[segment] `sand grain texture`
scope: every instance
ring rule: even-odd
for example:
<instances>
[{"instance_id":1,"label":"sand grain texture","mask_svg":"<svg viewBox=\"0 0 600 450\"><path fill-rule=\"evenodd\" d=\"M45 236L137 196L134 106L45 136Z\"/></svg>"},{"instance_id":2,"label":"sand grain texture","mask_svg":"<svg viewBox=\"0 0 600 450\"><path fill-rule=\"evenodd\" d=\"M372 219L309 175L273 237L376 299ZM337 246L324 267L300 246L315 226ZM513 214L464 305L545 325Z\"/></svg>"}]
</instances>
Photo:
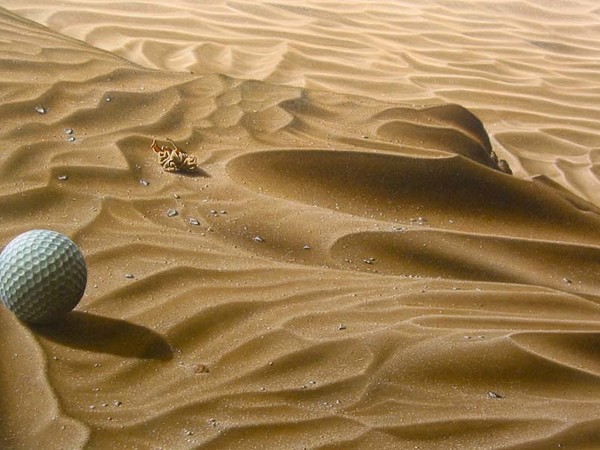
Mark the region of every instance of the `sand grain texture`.
<instances>
[{"instance_id":1,"label":"sand grain texture","mask_svg":"<svg viewBox=\"0 0 600 450\"><path fill-rule=\"evenodd\" d=\"M589 0L566 6L558 2L451 2L235 2L124 2L6 1L0 11L0 144L0 243L30 228L51 228L71 236L84 251L89 271L88 289L78 308L57 326L28 327L0 308L1 347L0 448L33 448L41 441L49 448L287 449L412 448L594 449L600 447L600 227L597 155L600 10ZM188 175L163 172L150 145L155 137L165 146L169 137L198 160L201 171Z\"/></svg>"}]
</instances>

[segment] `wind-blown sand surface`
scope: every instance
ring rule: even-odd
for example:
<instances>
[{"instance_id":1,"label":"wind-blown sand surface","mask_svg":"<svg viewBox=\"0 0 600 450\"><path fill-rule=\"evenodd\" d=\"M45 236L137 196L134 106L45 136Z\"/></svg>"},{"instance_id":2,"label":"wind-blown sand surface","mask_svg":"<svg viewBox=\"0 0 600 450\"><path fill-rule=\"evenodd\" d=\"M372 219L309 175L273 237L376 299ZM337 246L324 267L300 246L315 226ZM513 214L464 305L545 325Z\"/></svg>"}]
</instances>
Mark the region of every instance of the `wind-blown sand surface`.
<instances>
[{"instance_id":1,"label":"wind-blown sand surface","mask_svg":"<svg viewBox=\"0 0 600 450\"><path fill-rule=\"evenodd\" d=\"M85 253L89 274L87 292L78 307L63 322L50 326L27 326L0 308L0 448L279 449L497 449L600 449L600 10L595 1L366 2L160 1L133 3L116 2L4 0L0 12L0 247L25 229L48 228L70 235ZM164 172L150 146L155 137L164 146L169 138L198 159L200 170L191 176Z\"/></svg>"}]
</instances>

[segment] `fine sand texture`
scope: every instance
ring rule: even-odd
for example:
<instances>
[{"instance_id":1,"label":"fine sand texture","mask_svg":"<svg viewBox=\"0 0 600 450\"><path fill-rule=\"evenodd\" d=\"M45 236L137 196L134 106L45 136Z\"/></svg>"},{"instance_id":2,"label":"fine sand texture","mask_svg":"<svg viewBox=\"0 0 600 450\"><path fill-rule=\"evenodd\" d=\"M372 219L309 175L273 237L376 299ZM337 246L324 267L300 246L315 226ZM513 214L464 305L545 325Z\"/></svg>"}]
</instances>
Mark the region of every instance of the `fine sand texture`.
<instances>
[{"instance_id":1,"label":"fine sand texture","mask_svg":"<svg viewBox=\"0 0 600 450\"><path fill-rule=\"evenodd\" d=\"M145 2L47 0L3 0L0 9L0 248L26 229L49 228L66 234L80 246L88 266L88 288L78 307L63 320L43 327L24 324L0 307L0 449L502 449L600 449L600 8L595 1L297 1L293 2L157 0ZM154 141L197 157L198 169L191 173L165 172L151 146Z\"/></svg>"}]
</instances>

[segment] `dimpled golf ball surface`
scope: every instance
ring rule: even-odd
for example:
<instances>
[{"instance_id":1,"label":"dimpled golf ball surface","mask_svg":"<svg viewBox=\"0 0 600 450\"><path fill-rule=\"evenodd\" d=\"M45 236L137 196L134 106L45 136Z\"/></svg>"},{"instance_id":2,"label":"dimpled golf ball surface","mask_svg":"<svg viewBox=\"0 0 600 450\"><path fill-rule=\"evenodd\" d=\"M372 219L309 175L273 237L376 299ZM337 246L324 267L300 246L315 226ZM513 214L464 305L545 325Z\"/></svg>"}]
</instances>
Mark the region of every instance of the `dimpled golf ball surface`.
<instances>
[{"instance_id":1,"label":"dimpled golf ball surface","mask_svg":"<svg viewBox=\"0 0 600 450\"><path fill-rule=\"evenodd\" d=\"M67 237L57 232L46 230L32 230L15 237L0 254L0 296L6 307L21 320L34 323L46 323L57 319L69 312L78 304L84 292L87 279L87 270L83 256L77 246Z\"/></svg>"}]
</instances>

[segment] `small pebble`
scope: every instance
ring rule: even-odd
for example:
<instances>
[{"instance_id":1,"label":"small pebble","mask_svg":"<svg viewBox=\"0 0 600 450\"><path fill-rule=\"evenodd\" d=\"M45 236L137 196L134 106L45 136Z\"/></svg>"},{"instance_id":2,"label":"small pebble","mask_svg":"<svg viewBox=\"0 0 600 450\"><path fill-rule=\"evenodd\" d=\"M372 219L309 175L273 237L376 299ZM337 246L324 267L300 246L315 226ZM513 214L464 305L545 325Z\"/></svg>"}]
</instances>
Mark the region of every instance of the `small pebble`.
<instances>
[{"instance_id":1,"label":"small pebble","mask_svg":"<svg viewBox=\"0 0 600 450\"><path fill-rule=\"evenodd\" d=\"M69 136L67 139L68 142L73 142L77 139L73 136Z\"/></svg>"},{"instance_id":2,"label":"small pebble","mask_svg":"<svg viewBox=\"0 0 600 450\"><path fill-rule=\"evenodd\" d=\"M311 246L307 245L304 245L303 248L303 250L311 250Z\"/></svg>"},{"instance_id":3,"label":"small pebble","mask_svg":"<svg viewBox=\"0 0 600 450\"><path fill-rule=\"evenodd\" d=\"M113 401L113 405L116 407L120 407L122 404L122 402L118 400L114 400L116 401Z\"/></svg>"},{"instance_id":4,"label":"small pebble","mask_svg":"<svg viewBox=\"0 0 600 450\"><path fill-rule=\"evenodd\" d=\"M73 134L73 129L69 128L65 128L64 131L65 134Z\"/></svg>"},{"instance_id":5,"label":"small pebble","mask_svg":"<svg viewBox=\"0 0 600 450\"><path fill-rule=\"evenodd\" d=\"M342 331L340 330L346 330L347 327L343 324L339 324L338 329L338 330Z\"/></svg>"},{"instance_id":6,"label":"small pebble","mask_svg":"<svg viewBox=\"0 0 600 450\"><path fill-rule=\"evenodd\" d=\"M108 102L112 101L112 97L111 97L107 95L105 98L105 101Z\"/></svg>"},{"instance_id":7,"label":"small pebble","mask_svg":"<svg viewBox=\"0 0 600 450\"><path fill-rule=\"evenodd\" d=\"M491 391L490 390L487 394L487 397L493 399L500 399L504 398L503 396L495 392Z\"/></svg>"},{"instance_id":8,"label":"small pebble","mask_svg":"<svg viewBox=\"0 0 600 450\"><path fill-rule=\"evenodd\" d=\"M57 176L57 179L63 181L64 181L68 179L68 176L66 175L61 175Z\"/></svg>"},{"instance_id":9,"label":"small pebble","mask_svg":"<svg viewBox=\"0 0 600 450\"><path fill-rule=\"evenodd\" d=\"M46 108L42 106L37 106L36 108L35 106L35 111L39 114L45 114L47 112L47 108Z\"/></svg>"},{"instance_id":10,"label":"small pebble","mask_svg":"<svg viewBox=\"0 0 600 450\"><path fill-rule=\"evenodd\" d=\"M371 257L372 258L370 258L363 260L364 263L369 264L375 264L373 263L377 260L376 259Z\"/></svg>"},{"instance_id":11,"label":"small pebble","mask_svg":"<svg viewBox=\"0 0 600 450\"><path fill-rule=\"evenodd\" d=\"M172 196L174 197L172 198L178 199L181 197L176 193L175 192Z\"/></svg>"},{"instance_id":12,"label":"small pebble","mask_svg":"<svg viewBox=\"0 0 600 450\"><path fill-rule=\"evenodd\" d=\"M566 278L562 278L562 280L565 284L570 285L572 284L572 280L569 279L565 277Z\"/></svg>"},{"instance_id":13,"label":"small pebble","mask_svg":"<svg viewBox=\"0 0 600 450\"><path fill-rule=\"evenodd\" d=\"M178 213L177 211L173 209L169 209L166 214L167 214L168 217L173 217L178 215Z\"/></svg>"},{"instance_id":14,"label":"small pebble","mask_svg":"<svg viewBox=\"0 0 600 450\"><path fill-rule=\"evenodd\" d=\"M130 273L126 273L128 274L125 274L125 278L130 279L134 279L134 275Z\"/></svg>"},{"instance_id":15,"label":"small pebble","mask_svg":"<svg viewBox=\"0 0 600 450\"><path fill-rule=\"evenodd\" d=\"M193 218L189 218L188 221L191 225L196 226L200 225L200 223L197 219Z\"/></svg>"},{"instance_id":16,"label":"small pebble","mask_svg":"<svg viewBox=\"0 0 600 450\"><path fill-rule=\"evenodd\" d=\"M147 180L143 179L140 179L139 181L141 185L146 186L148 186L150 184Z\"/></svg>"},{"instance_id":17,"label":"small pebble","mask_svg":"<svg viewBox=\"0 0 600 450\"><path fill-rule=\"evenodd\" d=\"M204 364L199 364L194 367L194 373L198 374L202 374L209 373L210 371L208 367Z\"/></svg>"},{"instance_id":18,"label":"small pebble","mask_svg":"<svg viewBox=\"0 0 600 450\"><path fill-rule=\"evenodd\" d=\"M261 237L259 236L256 236L252 239L256 242L261 243L266 241Z\"/></svg>"}]
</instances>

